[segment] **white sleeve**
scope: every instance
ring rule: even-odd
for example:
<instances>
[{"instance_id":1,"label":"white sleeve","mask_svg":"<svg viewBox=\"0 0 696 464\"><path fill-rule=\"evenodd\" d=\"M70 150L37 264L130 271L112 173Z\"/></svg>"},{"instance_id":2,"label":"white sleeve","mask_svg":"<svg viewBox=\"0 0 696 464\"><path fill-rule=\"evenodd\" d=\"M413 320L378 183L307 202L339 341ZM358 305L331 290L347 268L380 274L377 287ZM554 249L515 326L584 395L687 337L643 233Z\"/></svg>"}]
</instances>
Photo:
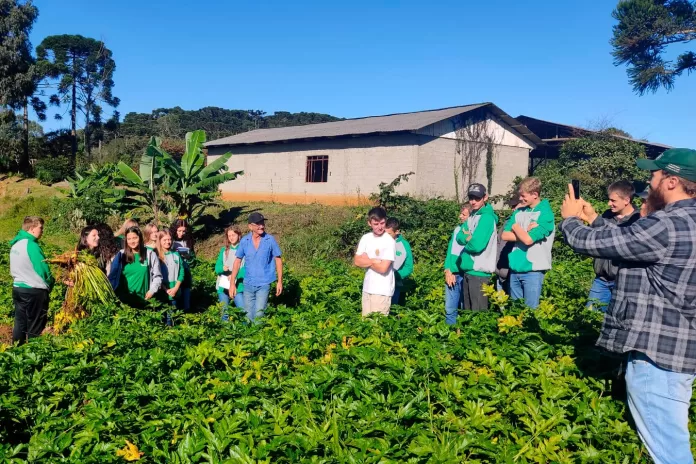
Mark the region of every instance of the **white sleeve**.
<instances>
[{"instance_id":1,"label":"white sleeve","mask_svg":"<svg viewBox=\"0 0 696 464\"><path fill-rule=\"evenodd\" d=\"M362 255L360 254L366 253L366 243L365 236L363 236L360 240L355 254L358 255Z\"/></svg>"},{"instance_id":2,"label":"white sleeve","mask_svg":"<svg viewBox=\"0 0 696 464\"><path fill-rule=\"evenodd\" d=\"M388 244L385 248L384 252L384 256L380 257L383 260L391 261L395 261L395 251L396 243L394 240L390 240L389 239Z\"/></svg>"}]
</instances>

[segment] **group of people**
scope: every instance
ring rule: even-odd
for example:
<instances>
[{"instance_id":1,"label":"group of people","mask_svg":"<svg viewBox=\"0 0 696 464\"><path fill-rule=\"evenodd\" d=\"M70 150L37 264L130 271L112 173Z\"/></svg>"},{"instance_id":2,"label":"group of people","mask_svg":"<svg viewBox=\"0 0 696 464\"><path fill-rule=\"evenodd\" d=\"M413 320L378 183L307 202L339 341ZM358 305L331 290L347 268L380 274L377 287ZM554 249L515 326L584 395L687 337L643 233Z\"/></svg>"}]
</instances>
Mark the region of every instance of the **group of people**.
<instances>
[{"instance_id":1,"label":"group of people","mask_svg":"<svg viewBox=\"0 0 696 464\"><path fill-rule=\"evenodd\" d=\"M649 188L639 194L642 203L638 211L633 205L634 187L629 181L617 181L608 187L609 209L600 216L589 203L576 196L572 183L561 208L562 221L559 226L567 243L576 252L594 258L595 276L588 299L588 306L606 311L597 346L621 356L624 361L627 402L640 437L655 463L693 463L688 422L688 415L696 369L696 149L669 149L655 160L639 159L637 166L652 173ZM451 235L445 261L445 320L454 325L459 309L484 310L489 306L481 287L495 277L499 287L507 291L513 299L523 299L530 309L538 306L545 273L551 268L551 254L555 232L555 220L549 202L541 198L541 182L531 177L521 181L514 211L497 236L498 218L488 203L484 185L474 184L468 188L469 201L460 210L460 222ZM367 217L372 231L361 238L354 259L355 265L366 269L362 300L363 316L374 312L388 314L392 295L396 294L396 242L386 228L386 213L380 208L372 208Z\"/></svg>"},{"instance_id":2,"label":"group of people","mask_svg":"<svg viewBox=\"0 0 696 464\"><path fill-rule=\"evenodd\" d=\"M161 229L151 222L141 229L135 220L128 219L116 233L105 223L82 228L76 251L90 253L106 276L119 299L128 305L138 308L146 307L151 300L157 300L174 309L189 310L192 286L191 264L195 255L191 226L184 220L178 220L169 228ZM249 320L254 321L263 316L272 283L277 280L276 295L282 293L282 262L280 248L273 237L265 232L265 217L256 211L249 216L249 232L245 237L237 226L228 227L224 233L224 245L220 250L215 268L217 295L223 307L222 319L228 322L230 301L240 310L244 310ZM45 256L38 242L43 233L44 219L34 216L24 218L21 230L11 242L10 271L13 278L13 299L15 310L13 341L18 344L40 335L46 326L50 292L55 282ZM166 325L173 325L171 311L167 310L164 317ZM73 285L67 277L64 283Z\"/></svg>"},{"instance_id":3,"label":"group of people","mask_svg":"<svg viewBox=\"0 0 696 464\"><path fill-rule=\"evenodd\" d=\"M523 299L530 308L538 307L545 272L551 268L551 252L555 231L555 219L549 201L541 198L541 183L537 178L528 177L519 184L519 200L511 217L498 235L499 219L488 199L486 187L478 183L470 185L467 191L468 199L459 212L459 224L454 230L449 241L444 264L445 290L445 322L455 325L459 309L478 311L488 310L488 299L482 288L496 275L499 287L508 291L514 299ZM388 315L391 305L399 302L404 280L413 272L413 256L410 246L399 230L399 220L387 217L384 208L376 207L369 210L367 221L372 231L362 237L357 247L354 262L356 266L366 269L363 286L362 305L363 316L376 312ZM502 240L510 245L498 244Z\"/></svg>"},{"instance_id":4,"label":"group of people","mask_svg":"<svg viewBox=\"0 0 696 464\"><path fill-rule=\"evenodd\" d=\"M637 167L651 171L650 189L638 195L643 202L638 212L632 203L635 192L630 181L618 181L608 186L609 209L600 216L588 202L576 197L571 184L562 206L560 228L568 245L579 253L594 258L595 277L588 300L589 307L607 308L597 346L626 357L625 375L629 407L642 441L656 463L692 463L688 414L696 368L696 150L670 148L655 160L639 159ZM481 183L468 186L468 202L460 209L459 224L451 234L445 260L445 321L454 325L459 309L479 311L488 309L488 300L481 287L493 280L514 299L522 299L530 309L538 306L545 273L551 268L556 219L548 201L541 198L541 182L531 176L521 181L513 213L498 233L499 219L489 202L486 189ZM92 253L122 300L137 307L158 296L177 308L187 309L190 302L191 281L189 263L194 254L190 226L181 220L165 231L149 223L142 232L135 222L128 222L115 234L104 224L83 229L77 249ZM251 322L263 316L272 283L277 280L276 295L282 293L282 251L273 237L265 232L265 218L257 212L248 217L249 233L243 236L239 227L227 228L215 267L218 296L224 307L223 319L227 321L230 302L244 310ZM391 305L399 303L404 282L414 270L411 246L401 234L399 220L387 217L385 209L376 206L368 212L367 221L371 231L360 238L353 262L365 270L362 298L362 316L374 313L389 314ZM10 268L14 281L15 324L13 337L18 343L40 334L46 323L49 296L54 280L38 242L43 232L44 220L30 215L11 244Z\"/></svg>"},{"instance_id":5,"label":"group of people","mask_svg":"<svg viewBox=\"0 0 696 464\"><path fill-rule=\"evenodd\" d=\"M485 186L476 182L468 187L468 201L461 206L458 223L450 237L444 262L445 292L445 322L451 325L456 323L459 310L483 311L489 309L488 298L482 290L483 286L494 281L498 290L503 290L514 299L522 299L528 307L535 309L539 305L545 273L552 268L552 250L555 234L555 218L549 201L541 197L541 183L538 178L528 177L519 184L517 197L508 204L513 207L513 214L498 232L499 218L489 201ZM369 210L368 223L372 231L361 238L354 260L355 265L366 269L363 288L363 316L373 312L388 314L391 305L399 302L404 280L413 272L413 257L410 245L400 232L398 219L386 217L386 212L380 207ZM595 214L588 220L591 227L598 228L613 224L626 227L647 214L645 204L647 191L638 194L642 204L640 211L632 203L636 194L632 181L622 180L611 184L607 191L609 208L601 215ZM596 276L589 291L587 307L605 311L610 301L618 269L617 263L610 259L596 258L594 264ZM393 261L391 268L387 261Z\"/></svg>"}]
</instances>

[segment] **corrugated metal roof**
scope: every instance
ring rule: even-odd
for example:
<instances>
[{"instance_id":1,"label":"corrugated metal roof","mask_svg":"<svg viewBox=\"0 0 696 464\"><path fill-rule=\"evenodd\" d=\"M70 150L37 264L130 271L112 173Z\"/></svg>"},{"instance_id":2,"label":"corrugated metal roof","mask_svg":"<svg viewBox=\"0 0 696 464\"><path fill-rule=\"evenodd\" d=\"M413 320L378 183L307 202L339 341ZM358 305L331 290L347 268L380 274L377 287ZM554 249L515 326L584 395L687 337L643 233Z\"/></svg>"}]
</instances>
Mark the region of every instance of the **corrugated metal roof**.
<instances>
[{"instance_id":1,"label":"corrugated metal roof","mask_svg":"<svg viewBox=\"0 0 696 464\"><path fill-rule=\"evenodd\" d=\"M418 130L440 121L487 106L497 116L519 133L530 140L535 144L542 144L541 140L524 126L491 103L479 103L470 105L416 112L368 117L325 123L269 129L259 129L208 142L204 146L209 147L270 143L294 140L364 135L379 133L386 133Z\"/></svg>"},{"instance_id":2,"label":"corrugated metal roof","mask_svg":"<svg viewBox=\"0 0 696 464\"><path fill-rule=\"evenodd\" d=\"M537 122L545 124L559 126L578 133L581 134L586 134L597 133L597 131L569 125L563 124L523 115L519 115L516 119L522 122ZM672 148L671 146L663 144L624 136L617 134L610 134L614 137L654 147L660 149L664 149L664 150ZM567 137L565 138L547 138L541 139L546 143L558 142L572 140L574 137Z\"/></svg>"}]
</instances>

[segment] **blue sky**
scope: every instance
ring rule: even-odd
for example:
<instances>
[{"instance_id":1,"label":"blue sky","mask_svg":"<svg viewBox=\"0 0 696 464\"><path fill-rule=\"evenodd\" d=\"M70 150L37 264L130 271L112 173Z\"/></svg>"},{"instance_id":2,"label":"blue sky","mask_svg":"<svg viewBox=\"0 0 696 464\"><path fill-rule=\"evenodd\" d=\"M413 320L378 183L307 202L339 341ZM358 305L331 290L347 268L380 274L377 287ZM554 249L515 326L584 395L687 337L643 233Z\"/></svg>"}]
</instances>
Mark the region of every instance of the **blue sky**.
<instances>
[{"instance_id":1,"label":"blue sky","mask_svg":"<svg viewBox=\"0 0 696 464\"><path fill-rule=\"evenodd\" d=\"M31 39L36 47L46 35L79 34L103 40L113 52L117 65L114 92L121 100L121 116L133 111L150 113L155 108L179 106L189 110L214 105L231 109L247 109L323 112L344 118L423 110L487 101L493 102L513 116L521 114L568 124L585 126L599 120L607 120L637 137L676 146L696 147L696 76L682 76L671 93L663 91L641 97L632 92L623 68L614 67L610 53L613 0L578 1L536 0L532 2L493 0L483 2L445 1L354 1L346 2L306 1L235 1L211 0L199 3L180 0L101 1L87 0L34 0L40 11ZM69 119L49 122L51 128L69 125Z\"/></svg>"}]
</instances>

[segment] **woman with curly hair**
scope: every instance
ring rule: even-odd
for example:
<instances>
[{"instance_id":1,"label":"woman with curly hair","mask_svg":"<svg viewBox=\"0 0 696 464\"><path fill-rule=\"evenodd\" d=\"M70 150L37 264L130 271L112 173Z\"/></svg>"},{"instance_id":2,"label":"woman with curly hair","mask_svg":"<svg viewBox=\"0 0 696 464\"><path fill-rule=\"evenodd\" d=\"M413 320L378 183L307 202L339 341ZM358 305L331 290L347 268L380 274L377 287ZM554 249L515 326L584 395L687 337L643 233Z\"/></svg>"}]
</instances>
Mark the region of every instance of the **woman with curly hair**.
<instances>
[{"instance_id":1,"label":"woman with curly hair","mask_svg":"<svg viewBox=\"0 0 696 464\"><path fill-rule=\"evenodd\" d=\"M109 276L113 259L120 249L119 241L115 236L113 231L106 223L99 223L83 229L78 247L78 251L85 249L89 249L92 254L96 257L100 268ZM96 247L92 247L88 245L88 241L86 237L83 244L83 238L86 228L96 232L98 238ZM88 234L94 232L86 232Z\"/></svg>"}]
</instances>

